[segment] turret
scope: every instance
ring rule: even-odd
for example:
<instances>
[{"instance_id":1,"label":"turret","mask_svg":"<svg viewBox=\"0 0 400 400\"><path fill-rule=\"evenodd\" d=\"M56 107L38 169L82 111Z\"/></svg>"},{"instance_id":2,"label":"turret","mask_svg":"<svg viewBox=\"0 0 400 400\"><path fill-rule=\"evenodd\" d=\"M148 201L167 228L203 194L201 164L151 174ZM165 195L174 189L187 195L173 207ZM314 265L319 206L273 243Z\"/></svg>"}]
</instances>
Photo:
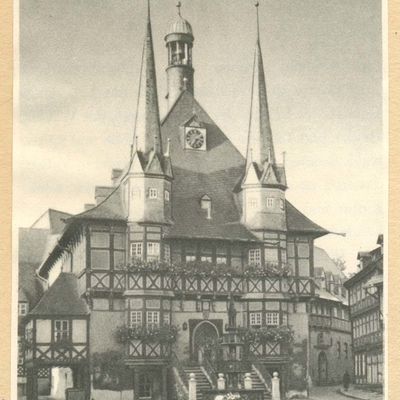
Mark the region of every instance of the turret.
<instances>
[{"instance_id":1,"label":"turret","mask_svg":"<svg viewBox=\"0 0 400 400\"><path fill-rule=\"evenodd\" d=\"M192 66L192 51L194 39L191 24L181 16L181 3L178 1L178 19L171 25L165 38L166 46L168 51L167 82L168 91L167 95L168 105L170 109L183 90L187 90L194 95L194 85L193 80L194 70Z\"/></svg>"},{"instance_id":2,"label":"turret","mask_svg":"<svg viewBox=\"0 0 400 400\"><path fill-rule=\"evenodd\" d=\"M140 76L138 100L130 162L127 171L121 183L123 190L123 201L131 231L136 233L129 236L134 240L130 244L132 249L137 248L141 256L145 257L148 249L147 255L160 255L162 231L165 226L172 223L171 209L172 169L168 146L164 153L162 146L154 54L152 36L150 14L150 6L148 12ZM145 243L155 243L148 248L144 248ZM153 238L151 242L147 238L148 234Z\"/></svg>"},{"instance_id":3,"label":"turret","mask_svg":"<svg viewBox=\"0 0 400 400\"><path fill-rule=\"evenodd\" d=\"M276 160L269 114L263 62L259 36L258 3L256 3L257 15L257 37L254 55L250 115L246 160L246 169L241 184L243 200L243 215L242 220L250 229L282 231L286 230L285 201L286 179L284 165L277 164Z\"/></svg>"}]
</instances>

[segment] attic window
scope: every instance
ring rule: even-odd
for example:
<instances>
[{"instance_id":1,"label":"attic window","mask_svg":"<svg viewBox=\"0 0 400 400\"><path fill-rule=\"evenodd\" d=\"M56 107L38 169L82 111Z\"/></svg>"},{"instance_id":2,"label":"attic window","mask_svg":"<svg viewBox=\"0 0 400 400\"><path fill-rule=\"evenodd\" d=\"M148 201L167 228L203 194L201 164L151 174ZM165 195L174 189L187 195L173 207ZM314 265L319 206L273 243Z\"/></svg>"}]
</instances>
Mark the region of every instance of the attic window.
<instances>
[{"instance_id":1,"label":"attic window","mask_svg":"<svg viewBox=\"0 0 400 400\"><path fill-rule=\"evenodd\" d=\"M201 199L201 209L206 210L207 215L207 219L211 219L211 199L208 195L204 195Z\"/></svg>"}]
</instances>

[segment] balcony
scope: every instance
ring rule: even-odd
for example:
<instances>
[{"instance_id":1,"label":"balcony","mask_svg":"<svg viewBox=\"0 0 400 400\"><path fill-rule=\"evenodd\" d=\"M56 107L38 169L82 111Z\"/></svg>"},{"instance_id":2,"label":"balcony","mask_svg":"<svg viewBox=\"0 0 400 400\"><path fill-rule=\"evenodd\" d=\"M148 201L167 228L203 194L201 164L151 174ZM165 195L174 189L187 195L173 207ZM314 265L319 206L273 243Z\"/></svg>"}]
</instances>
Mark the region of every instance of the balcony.
<instances>
[{"instance_id":1,"label":"balcony","mask_svg":"<svg viewBox=\"0 0 400 400\"><path fill-rule=\"evenodd\" d=\"M87 278L84 273L78 278L81 280L87 279L88 284L90 289L97 291L112 291L121 293L140 290L153 290L170 292L173 294L206 294L225 295L264 294L310 296L314 295L314 281L310 278L275 277L263 276L252 276L227 274L210 276L205 274L183 274L170 273L166 271L159 272L149 271L126 271L118 270L114 271L106 270L96 270L92 271L86 271ZM81 288L85 287L82 283Z\"/></svg>"},{"instance_id":2,"label":"balcony","mask_svg":"<svg viewBox=\"0 0 400 400\"><path fill-rule=\"evenodd\" d=\"M371 346L381 346L383 342L383 332L381 331L377 331L379 332L374 332L364 336L358 338L354 338L353 343L354 348L358 350L362 348L368 347Z\"/></svg>"},{"instance_id":3,"label":"balcony","mask_svg":"<svg viewBox=\"0 0 400 400\"><path fill-rule=\"evenodd\" d=\"M354 316L360 314L371 309L379 306L380 302L378 298L371 296L367 296L367 297L356 303L350 306L350 311L353 317Z\"/></svg>"},{"instance_id":4,"label":"balcony","mask_svg":"<svg viewBox=\"0 0 400 400\"><path fill-rule=\"evenodd\" d=\"M310 315L309 324L310 326L322 329L329 329L341 331L346 332L351 332L351 328L350 321L333 317L320 315Z\"/></svg>"}]
</instances>

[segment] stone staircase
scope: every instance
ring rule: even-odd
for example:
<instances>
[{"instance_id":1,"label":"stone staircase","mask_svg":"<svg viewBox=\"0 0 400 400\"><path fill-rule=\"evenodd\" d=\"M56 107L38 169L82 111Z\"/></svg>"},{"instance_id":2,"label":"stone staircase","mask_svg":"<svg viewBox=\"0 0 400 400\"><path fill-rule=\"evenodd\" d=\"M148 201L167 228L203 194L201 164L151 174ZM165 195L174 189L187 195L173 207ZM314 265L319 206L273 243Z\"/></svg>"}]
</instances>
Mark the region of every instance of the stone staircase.
<instances>
[{"instance_id":1,"label":"stone staircase","mask_svg":"<svg viewBox=\"0 0 400 400\"><path fill-rule=\"evenodd\" d=\"M261 380L259 376L256 371L252 367L251 375L252 381L252 385L253 389L260 389L264 390L264 394L263 399L266 400L270 400L272 397L270 391L270 389L266 387L264 383Z\"/></svg>"},{"instance_id":2,"label":"stone staircase","mask_svg":"<svg viewBox=\"0 0 400 400\"><path fill-rule=\"evenodd\" d=\"M202 391L206 389L212 389L211 384L200 366L187 366L189 367L184 367L184 370L187 378L186 383L190 382L189 381L190 373L194 373L196 378L196 390L197 400L202 400Z\"/></svg>"}]
</instances>

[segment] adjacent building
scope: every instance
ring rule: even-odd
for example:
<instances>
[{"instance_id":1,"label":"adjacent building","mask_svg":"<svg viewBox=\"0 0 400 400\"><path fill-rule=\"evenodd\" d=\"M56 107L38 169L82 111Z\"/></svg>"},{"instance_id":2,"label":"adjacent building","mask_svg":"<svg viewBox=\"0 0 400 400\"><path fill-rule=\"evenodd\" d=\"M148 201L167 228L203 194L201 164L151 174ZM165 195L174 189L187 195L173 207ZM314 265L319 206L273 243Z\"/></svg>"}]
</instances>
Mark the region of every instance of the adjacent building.
<instances>
[{"instance_id":1,"label":"adjacent building","mask_svg":"<svg viewBox=\"0 0 400 400\"><path fill-rule=\"evenodd\" d=\"M384 352L383 340L384 338L383 327L383 264L384 248L383 235L379 235L377 242L378 246L370 252L359 252L357 258L359 263L358 266L359 271L350 278L344 284L348 291L350 310L350 317L352 328L352 340L354 364L354 383L365 386L383 386L384 362L383 356Z\"/></svg>"},{"instance_id":2,"label":"adjacent building","mask_svg":"<svg viewBox=\"0 0 400 400\"><path fill-rule=\"evenodd\" d=\"M227 388L242 388L244 373L251 372L255 387L262 388L267 400L271 373L280 373L282 393L305 393L310 379L316 384L339 383L345 370L351 370L350 328L343 274L323 250L315 246L314 241L330 232L308 218L286 199L287 184L285 164L277 161L269 115L261 43L256 35L251 86L249 129L242 137L248 142L246 157L242 156L194 97L193 36L191 24L182 17L179 9L178 17L165 35L168 90L168 113L160 120L150 13L148 9L135 127L126 165L112 170L110 186L95 187L95 204L86 204L83 213L59 217L54 234L46 225L49 217L36 223L37 229L47 229L46 246L40 265L28 272L45 284L45 291L31 304L24 320L24 370L26 375L28 399L38 399L40 371L47 370L51 381L51 397L61 397L67 388L81 389L86 397L100 398L110 396L109 391L122 391L127 398L151 399L186 398L188 373L196 374L199 395L216 385L217 373L225 373Z\"/></svg>"}]
</instances>

